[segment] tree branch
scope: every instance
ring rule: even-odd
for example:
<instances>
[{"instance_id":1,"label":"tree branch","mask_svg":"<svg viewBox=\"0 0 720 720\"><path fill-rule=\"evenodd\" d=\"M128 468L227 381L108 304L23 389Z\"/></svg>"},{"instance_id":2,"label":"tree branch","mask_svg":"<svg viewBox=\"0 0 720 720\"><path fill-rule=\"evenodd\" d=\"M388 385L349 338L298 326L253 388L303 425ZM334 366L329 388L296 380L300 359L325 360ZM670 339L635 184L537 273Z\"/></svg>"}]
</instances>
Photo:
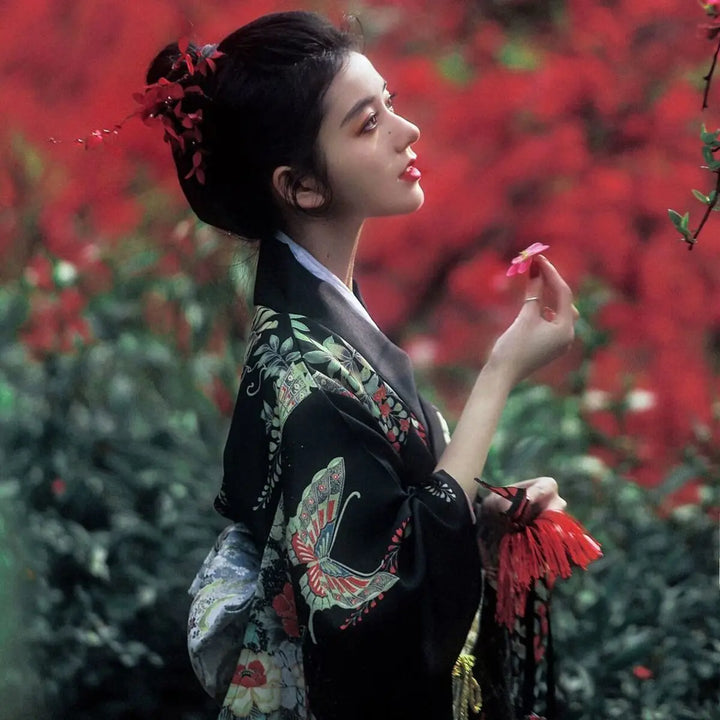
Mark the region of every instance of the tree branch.
<instances>
[{"instance_id":1,"label":"tree branch","mask_svg":"<svg viewBox=\"0 0 720 720\"><path fill-rule=\"evenodd\" d=\"M702 109L708 108L708 100L709 92L713 75L717 64L718 56L720 52L720 41L718 41L708 73L703 78L705 85Z\"/></svg>"},{"instance_id":2,"label":"tree branch","mask_svg":"<svg viewBox=\"0 0 720 720\"><path fill-rule=\"evenodd\" d=\"M711 213L717 204L720 197L720 171L715 171L716 177L716 184L712 200L708 205L699 225L693 234L693 240L697 240L698 235L707 221ZM692 250L694 246L694 243L688 243L688 249Z\"/></svg>"}]
</instances>

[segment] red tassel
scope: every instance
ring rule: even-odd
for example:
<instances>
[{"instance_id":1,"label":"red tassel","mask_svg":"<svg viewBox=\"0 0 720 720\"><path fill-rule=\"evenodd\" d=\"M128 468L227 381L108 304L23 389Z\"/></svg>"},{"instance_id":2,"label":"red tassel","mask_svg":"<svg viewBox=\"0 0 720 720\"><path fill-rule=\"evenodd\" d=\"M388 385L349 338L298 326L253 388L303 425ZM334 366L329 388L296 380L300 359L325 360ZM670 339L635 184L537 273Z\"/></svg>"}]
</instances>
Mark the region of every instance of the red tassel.
<instances>
[{"instance_id":1,"label":"red tassel","mask_svg":"<svg viewBox=\"0 0 720 720\"><path fill-rule=\"evenodd\" d=\"M525 526L517 523L501 538L499 549L496 618L498 622L512 629L516 618L524 615L526 596L534 582L542 578L551 587L557 577L565 578L570 577L572 564L586 569L589 563L602 556L601 547L574 518L561 511L546 510Z\"/></svg>"}]
</instances>

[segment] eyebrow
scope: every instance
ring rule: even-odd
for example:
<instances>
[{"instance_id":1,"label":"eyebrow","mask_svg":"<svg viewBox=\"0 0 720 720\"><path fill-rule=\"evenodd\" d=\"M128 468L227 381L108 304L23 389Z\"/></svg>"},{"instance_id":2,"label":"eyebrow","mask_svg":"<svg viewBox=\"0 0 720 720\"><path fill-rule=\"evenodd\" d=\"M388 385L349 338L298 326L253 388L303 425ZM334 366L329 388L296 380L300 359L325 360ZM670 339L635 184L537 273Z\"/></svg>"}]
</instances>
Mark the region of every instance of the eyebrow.
<instances>
[{"instance_id":1,"label":"eyebrow","mask_svg":"<svg viewBox=\"0 0 720 720\"><path fill-rule=\"evenodd\" d=\"M368 96L355 103L345 116L339 126L343 127L365 107L370 104L376 99L375 96ZM387 82L384 82L382 91L383 95L387 89Z\"/></svg>"}]
</instances>

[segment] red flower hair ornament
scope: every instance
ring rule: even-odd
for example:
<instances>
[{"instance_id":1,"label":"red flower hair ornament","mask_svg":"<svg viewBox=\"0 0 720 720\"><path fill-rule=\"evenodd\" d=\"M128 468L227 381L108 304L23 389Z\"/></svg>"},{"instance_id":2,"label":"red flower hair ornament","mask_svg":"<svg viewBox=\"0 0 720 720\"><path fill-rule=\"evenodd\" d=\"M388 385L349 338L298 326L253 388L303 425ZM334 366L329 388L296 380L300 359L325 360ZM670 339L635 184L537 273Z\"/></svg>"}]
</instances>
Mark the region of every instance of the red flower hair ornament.
<instances>
[{"instance_id":1,"label":"red flower hair ornament","mask_svg":"<svg viewBox=\"0 0 720 720\"><path fill-rule=\"evenodd\" d=\"M160 121L164 129L164 140L177 147L181 153L186 153L192 148L191 167L184 179L189 179L194 176L200 184L205 184L204 158L208 151L202 146L202 108L187 113L183 106L183 101L195 95L205 97L202 89L198 84L184 85L197 74L204 77L217 69L216 60L224 55L213 45L205 45L197 55L191 50L188 38L180 38L177 43L180 55L171 67L174 72L185 66L186 72L175 81L162 77L156 82L145 86L142 92L134 93L133 97L140 106L111 129L97 129L84 138L78 138L75 142L87 148L96 147L117 136L126 122L133 118L139 118L147 125ZM51 137L51 142L61 142Z\"/></svg>"}]
</instances>

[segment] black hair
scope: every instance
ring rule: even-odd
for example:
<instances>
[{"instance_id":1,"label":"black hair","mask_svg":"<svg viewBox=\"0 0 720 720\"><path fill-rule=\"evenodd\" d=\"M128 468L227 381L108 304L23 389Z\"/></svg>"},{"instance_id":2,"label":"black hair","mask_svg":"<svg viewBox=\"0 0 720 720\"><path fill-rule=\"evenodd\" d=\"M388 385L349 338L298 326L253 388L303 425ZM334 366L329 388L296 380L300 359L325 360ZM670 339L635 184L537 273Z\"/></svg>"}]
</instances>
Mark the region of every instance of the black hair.
<instances>
[{"instance_id":1,"label":"black hair","mask_svg":"<svg viewBox=\"0 0 720 720\"><path fill-rule=\"evenodd\" d=\"M320 188L324 201L312 214L323 213L332 201L323 158L317 148L317 137L325 110L323 101L328 88L352 50L358 49L358 37L336 27L318 14L301 11L265 15L236 30L215 46L190 46L188 52L195 59L211 56L217 48L223 55L214 60L216 70L189 74L177 43L168 46L160 52L150 65L146 79L149 85L163 78L180 82L185 88L200 85L202 93L188 93L182 101L183 112L202 110L200 147L203 159L204 184L196 176L186 177L192 169L194 152L199 148L171 142L180 184L191 207L202 221L248 239L263 239L282 226L282 218L272 190L272 173L278 166L287 165L294 171L288 190L290 204L298 211L297 194L304 179L312 177Z\"/></svg>"}]
</instances>

